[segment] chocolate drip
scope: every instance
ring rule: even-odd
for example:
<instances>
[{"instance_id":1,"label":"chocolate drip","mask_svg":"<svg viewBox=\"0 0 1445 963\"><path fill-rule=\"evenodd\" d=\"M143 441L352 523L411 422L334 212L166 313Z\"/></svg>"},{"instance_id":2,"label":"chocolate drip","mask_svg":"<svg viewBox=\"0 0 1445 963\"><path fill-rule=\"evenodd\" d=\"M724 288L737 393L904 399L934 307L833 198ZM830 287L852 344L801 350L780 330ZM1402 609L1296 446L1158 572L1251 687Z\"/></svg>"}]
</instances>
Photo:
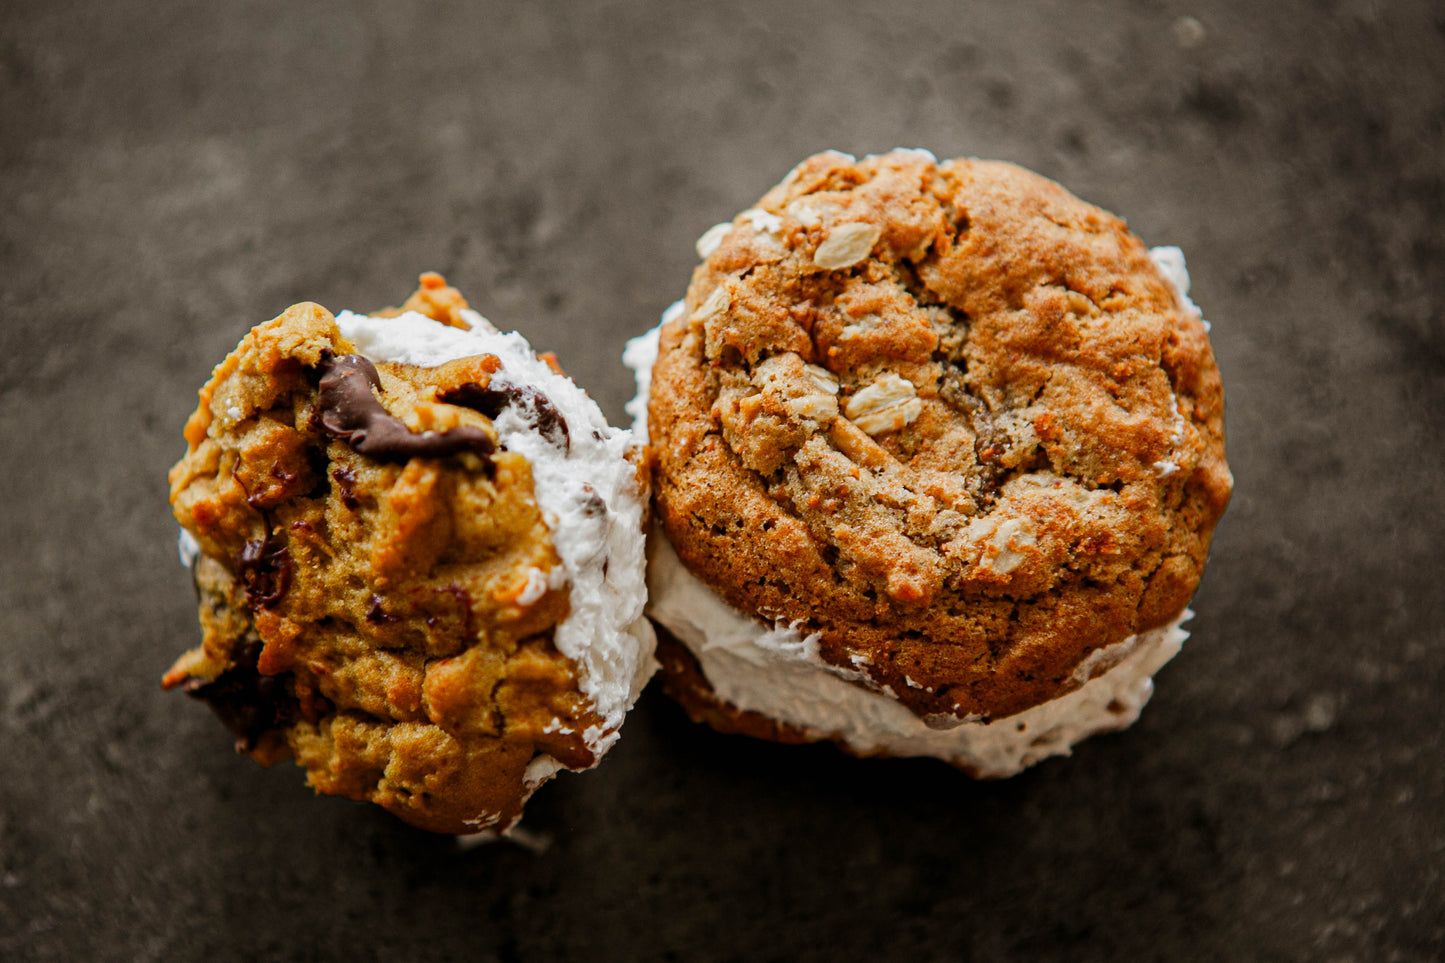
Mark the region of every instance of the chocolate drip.
<instances>
[{"instance_id":1,"label":"chocolate drip","mask_svg":"<svg viewBox=\"0 0 1445 963\"><path fill-rule=\"evenodd\" d=\"M317 420L325 431L348 444L355 452L377 460L403 462L415 457L442 457L469 450L484 457L495 451L495 444L487 433L477 428L463 426L446 431L414 433L385 409L373 394L373 389L380 390L380 380L373 363L359 355L328 355L323 357L317 369L320 373Z\"/></svg>"},{"instance_id":2,"label":"chocolate drip","mask_svg":"<svg viewBox=\"0 0 1445 963\"><path fill-rule=\"evenodd\" d=\"M240 652L237 662L211 682L190 678L184 684L183 689L188 695L206 702L235 737L237 751L251 752L267 732L289 725L299 717L299 702L286 686L289 675L271 676L262 675L257 668L261 645L253 641Z\"/></svg>"},{"instance_id":3,"label":"chocolate drip","mask_svg":"<svg viewBox=\"0 0 1445 963\"><path fill-rule=\"evenodd\" d=\"M280 601L289 587L293 566L284 540L275 538L270 532L260 541L247 541L235 559L236 572L246 592L248 603L252 609L272 607Z\"/></svg>"},{"instance_id":4,"label":"chocolate drip","mask_svg":"<svg viewBox=\"0 0 1445 963\"><path fill-rule=\"evenodd\" d=\"M509 406L516 406L525 410L540 432L549 442L566 450L570 449L570 435L565 419L548 397L530 386L513 384L502 381L494 381L485 387L474 383L464 384L439 395L441 401L475 410L494 420Z\"/></svg>"}]
</instances>

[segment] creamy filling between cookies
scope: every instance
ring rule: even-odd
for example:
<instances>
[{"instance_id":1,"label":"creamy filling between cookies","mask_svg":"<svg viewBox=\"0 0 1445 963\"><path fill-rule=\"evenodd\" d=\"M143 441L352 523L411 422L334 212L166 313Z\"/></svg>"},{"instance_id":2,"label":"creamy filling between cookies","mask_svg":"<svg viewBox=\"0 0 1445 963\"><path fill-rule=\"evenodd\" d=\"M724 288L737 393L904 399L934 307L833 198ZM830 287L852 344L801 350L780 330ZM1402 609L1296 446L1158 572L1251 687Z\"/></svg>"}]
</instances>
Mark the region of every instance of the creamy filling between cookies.
<instances>
[{"instance_id":1,"label":"creamy filling between cookies","mask_svg":"<svg viewBox=\"0 0 1445 963\"><path fill-rule=\"evenodd\" d=\"M1153 692L1152 676L1179 651L1188 634L1180 626L1193 614L1186 609L1175 621L1092 652L1075 670L1071 692L1006 718L989 721L942 716L922 719L900 703L890 691L875 691L866 674L825 663L818 654L818 636L804 633L803 626L766 622L733 608L687 569L660 531L649 540L649 613L692 652L717 697L739 710L756 712L798 728L815 738L840 741L858 753L938 757L985 777L1007 777L1049 756L1068 754L1073 745L1091 735L1133 724ZM681 300L668 308L658 327L628 342L622 361L634 371L638 392L626 408L638 439L647 439L647 405L661 328L684 311ZM1200 311L1188 297L1189 279L1182 252L1176 246L1151 249L1151 260L1174 288L1181 308L1199 317ZM704 257L724 231L721 224L699 239L699 253ZM1179 469L1166 458L1154 466L1162 476Z\"/></svg>"},{"instance_id":2,"label":"creamy filling between cookies","mask_svg":"<svg viewBox=\"0 0 1445 963\"><path fill-rule=\"evenodd\" d=\"M579 387L538 358L519 333L502 334L477 312L462 311L472 330L449 327L412 311L396 317L371 317L344 311L335 316L339 329L369 360L429 367L485 353L502 362L491 386L525 388L544 396L561 419L562 431L555 430L536 406L508 405L493 421L501 445L525 457L531 468L537 497L562 565L549 572L529 572L528 592L538 599L548 589L569 588L570 614L555 627L554 645L579 668L579 686L605 722L582 733L585 743L600 757L616 739L624 716L655 669L653 632L642 614L646 596L642 526L645 498L626 453L633 443L631 432L610 427L595 404ZM529 790L547 779L561 764L541 756L526 772Z\"/></svg>"},{"instance_id":3,"label":"creamy filling between cookies","mask_svg":"<svg viewBox=\"0 0 1445 963\"><path fill-rule=\"evenodd\" d=\"M733 608L685 568L664 536L656 535L649 543L649 613L693 653L717 697L741 710L757 712L802 730L814 738L840 741L858 753L937 757L985 778L1008 777L1049 756L1069 754L1071 747L1088 736L1132 725L1153 693L1152 675L1178 652L1188 634L1179 626L1192 614L1186 610L1177 621L1093 652L1076 670L1073 680L1080 688L1016 715L990 722L949 717L920 718L887 693L865 689L866 676L825 663L817 654L818 636L779 622L771 627Z\"/></svg>"}]
</instances>

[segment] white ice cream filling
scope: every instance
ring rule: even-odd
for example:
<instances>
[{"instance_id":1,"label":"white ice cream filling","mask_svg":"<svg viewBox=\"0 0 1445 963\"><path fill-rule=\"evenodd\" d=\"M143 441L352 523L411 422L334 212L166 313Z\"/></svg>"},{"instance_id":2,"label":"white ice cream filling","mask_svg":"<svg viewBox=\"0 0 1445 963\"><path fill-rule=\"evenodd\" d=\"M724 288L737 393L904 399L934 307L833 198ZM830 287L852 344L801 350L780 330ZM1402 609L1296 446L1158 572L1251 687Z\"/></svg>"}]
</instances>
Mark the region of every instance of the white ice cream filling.
<instances>
[{"instance_id":1,"label":"white ice cream filling","mask_svg":"<svg viewBox=\"0 0 1445 963\"><path fill-rule=\"evenodd\" d=\"M1179 651L1187 634L1179 625L1191 615L1187 610L1177 621L1093 652L1074 672L1074 690L1020 713L990 722L948 716L921 718L890 695L865 688L867 676L825 663L817 652L818 636L781 622L770 626L733 608L687 570L660 533L649 542L649 613L693 653L717 697L740 710L756 712L798 728L815 738L837 740L859 753L938 757L987 778L1007 777L1049 756L1068 754L1074 744L1093 734L1126 727L1135 721L1153 692L1152 675Z\"/></svg>"},{"instance_id":2,"label":"white ice cream filling","mask_svg":"<svg viewBox=\"0 0 1445 963\"><path fill-rule=\"evenodd\" d=\"M692 652L717 697L739 710L756 712L802 730L814 738L838 740L859 753L938 757L985 777L1007 777L1049 756L1069 754L1073 745L1093 734L1127 727L1135 721L1153 693L1152 676L1179 651L1188 635L1180 626L1193 615L1187 609L1171 623L1094 651L1074 670L1072 691L1018 714L989 722L948 716L920 718L888 692L874 691L866 675L826 663L818 654L816 634L803 634L801 624L768 623L733 608L688 570L659 531L649 539L648 613ZM647 439L647 405L662 325L681 315L682 302L669 306L658 326L628 342L622 360L634 373L638 393L627 406L637 438ZM1189 277L1179 248L1155 248L1150 252L1156 266L1175 289L1182 309L1199 317L1199 310L1188 297Z\"/></svg>"},{"instance_id":3,"label":"white ice cream filling","mask_svg":"<svg viewBox=\"0 0 1445 963\"><path fill-rule=\"evenodd\" d=\"M567 425L565 441L545 435L534 408L510 404L493 422L502 446L525 457L532 471L536 496L562 565L545 574L546 587L569 590L569 614L555 628L554 645L578 667L580 688L604 722L584 730L583 739L599 758L615 741L624 717L655 669L653 631L642 614L645 601L645 542L641 527L646 500L626 451L634 444L631 431L610 427L596 404L576 384L541 361L520 333L502 334L477 312L463 311L471 331L444 325L414 311L385 319L343 311L335 317L341 332L369 360L433 367L458 359L485 354L502 362L491 383L531 387L549 400ZM528 788L534 788L556 771L550 764L528 767ZM527 595L541 596L543 573L529 573Z\"/></svg>"}]
</instances>

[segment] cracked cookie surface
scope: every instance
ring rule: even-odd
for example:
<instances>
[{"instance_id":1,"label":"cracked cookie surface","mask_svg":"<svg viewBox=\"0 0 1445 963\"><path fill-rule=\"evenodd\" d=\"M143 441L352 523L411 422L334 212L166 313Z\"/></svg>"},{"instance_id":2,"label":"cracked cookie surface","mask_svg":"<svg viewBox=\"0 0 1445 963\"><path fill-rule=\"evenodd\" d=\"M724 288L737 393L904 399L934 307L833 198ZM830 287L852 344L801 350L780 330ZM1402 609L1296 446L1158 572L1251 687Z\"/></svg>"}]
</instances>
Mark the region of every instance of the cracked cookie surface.
<instances>
[{"instance_id":1,"label":"cracked cookie surface","mask_svg":"<svg viewBox=\"0 0 1445 963\"><path fill-rule=\"evenodd\" d=\"M531 791L559 768L585 769L597 761L620 726L620 712L589 683L588 667L558 649L559 630L582 602L540 499L532 463L498 436L503 415L528 421L545 444L569 453L568 421L543 393L510 377L497 355L479 354L432 366L369 361L344 334L333 315L315 304L301 304L251 331L213 374L185 431L189 449L170 474L174 516L199 546L193 570L201 602L202 645L180 657L164 681L209 702L237 737L237 748L266 764L293 757L317 791L372 801L423 829L461 833L511 825ZM418 325L468 327L465 301L437 278L424 276L422 289L403 307ZM640 518L641 489L635 490L635 511L596 498L590 508L603 531L597 557ZM614 581L633 567L641 605L640 529L635 561L615 558ZM594 448L607 443L599 411L584 440ZM634 645L622 692L646 653Z\"/></svg>"},{"instance_id":2,"label":"cracked cookie surface","mask_svg":"<svg viewBox=\"0 0 1445 963\"><path fill-rule=\"evenodd\" d=\"M1222 389L1203 323L1181 300L1122 222L1045 179L1004 162L936 161L924 152L898 151L858 162L835 152L812 157L730 225L709 232L680 316L662 327L648 410L657 516L683 563L734 607L817 638L817 656L897 699L921 717L1002 718L1078 687L1074 672L1094 651L1174 621L1193 594L1232 484L1224 460Z\"/></svg>"}]
</instances>

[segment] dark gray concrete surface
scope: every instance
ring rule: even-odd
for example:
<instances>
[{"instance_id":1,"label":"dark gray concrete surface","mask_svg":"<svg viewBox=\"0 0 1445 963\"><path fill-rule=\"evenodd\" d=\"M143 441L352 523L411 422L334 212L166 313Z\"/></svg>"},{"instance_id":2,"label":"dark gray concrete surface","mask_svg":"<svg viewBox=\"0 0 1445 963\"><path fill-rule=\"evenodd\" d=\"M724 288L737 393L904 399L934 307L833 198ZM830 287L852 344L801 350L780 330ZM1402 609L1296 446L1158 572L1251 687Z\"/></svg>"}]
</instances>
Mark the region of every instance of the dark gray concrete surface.
<instances>
[{"instance_id":1,"label":"dark gray concrete surface","mask_svg":"<svg viewBox=\"0 0 1445 963\"><path fill-rule=\"evenodd\" d=\"M1445 957L1445 750L1445 522L1445 8L1430 2L766 3L364 3L9 0L0 1L0 826L0 958L7 960L1437 960ZM697 235L755 199L802 157L826 146L867 153L899 145L1014 160L1125 216L1146 241L1184 246L1226 381L1235 502L1220 528L1189 641L1139 725L1002 784L976 784L935 762L859 762L822 747L795 749L724 738L693 726L662 695L649 691L599 770L560 778L538 795L524 825L551 842L542 854L508 843L462 851L362 805L312 797L294 766L264 770L230 752L228 736L202 706L159 690L159 675L195 637L190 584L176 562L164 481L198 385L247 327L307 298L335 308L395 303L422 269L441 270L497 321L552 349L616 420L630 391L619 350L686 287Z\"/></svg>"}]
</instances>

